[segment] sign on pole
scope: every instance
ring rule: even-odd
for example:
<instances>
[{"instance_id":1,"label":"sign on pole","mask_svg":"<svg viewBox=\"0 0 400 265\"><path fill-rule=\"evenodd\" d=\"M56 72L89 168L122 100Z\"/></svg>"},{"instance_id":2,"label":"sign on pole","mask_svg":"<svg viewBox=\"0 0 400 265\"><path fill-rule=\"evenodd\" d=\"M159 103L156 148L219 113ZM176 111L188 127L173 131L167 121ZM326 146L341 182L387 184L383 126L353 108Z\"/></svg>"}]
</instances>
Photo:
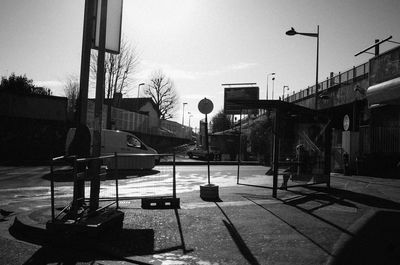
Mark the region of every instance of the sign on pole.
<instances>
[{"instance_id":1,"label":"sign on pole","mask_svg":"<svg viewBox=\"0 0 400 265\"><path fill-rule=\"evenodd\" d=\"M212 101L206 98L204 98L199 102L198 107L199 111L203 114L207 114L211 113L213 109L213 105Z\"/></svg>"},{"instance_id":2,"label":"sign on pole","mask_svg":"<svg viewBox=\"0 0 400 265\"><path fill-rule=\"evenodd\" d=\"M115 54L119 54L120 50L121 31L122 19L122 14L123 0L109 0L107 4L107 14L106 37L106 44L105 48L107 52ZM97 0L97 5L96 20L94 34L94 38L93 49L99 49L100 37L100 18L101 6L102 0Z\"/></svg>"},{"instance_id":3,"label":"sign on pole","mask_svg":"<svg viewBox=\"0 0 400 265\"><path fill-rule=\"evenodd\" d=\"M241 86L239 87L225 87L224 96L224 112L226 115L230 115L241 114L241 106L233 103L232 104L231 100L258 100L259 98L259 87L255 86Z\"/></svg>"}]
</instances>

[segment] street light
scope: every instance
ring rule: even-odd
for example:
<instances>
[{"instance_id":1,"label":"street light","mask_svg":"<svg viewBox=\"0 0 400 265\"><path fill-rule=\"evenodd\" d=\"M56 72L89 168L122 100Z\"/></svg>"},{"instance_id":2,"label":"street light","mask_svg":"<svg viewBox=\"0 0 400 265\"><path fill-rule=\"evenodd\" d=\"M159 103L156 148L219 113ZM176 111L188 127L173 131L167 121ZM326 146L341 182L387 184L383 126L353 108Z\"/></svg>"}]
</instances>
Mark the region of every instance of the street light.
<instances>
[{"instance_id":1,"label":"street light","mask_svg":"<svg viewBox=\"0 0 400 265\"><path fill-rule=\"evenodd\" d=\"M192 116L194 115L189 115L189 127L191 127L191 117L194 117ZM190 114L190 112L188 113Z\"/></svg>"},{"instance_id":2,"label":"street light","mask_svg":"<svg viewBox=\"0 0 400 265\"><path fill-rule=\"evenodd\" d=\"M282 101L284 101L284 97L285 91L284 93L286 87L288 91L289 90L289 86L285 85L283 87L282 94L283 92L282 97Z\"/></svg>"},{"instance_id":3,"label":"street light","mask_svg":"<svg viewBox=\"0 0 400 265\"><path fill-rule=\"evenodd\" d=\"M137 97L139 98L140 86L145 85L145 83L140 83L138 86L138 93Z\"/></svg>"},{"instance_id":4,"label":"street light","mask_svg":"<svg viewBox=\"0 0 400 265\"><path fill-rule=\"evenodd\" d=\"M319 25L317 25L317 33L305 33L297 32L293 27L285 33L287 34L285 35L291 36L298 35L296 34L311 37L316 37L317 39L317 45L316 64L316 72L315 91L315 109L317 109L318 105L317 106L318 92L318 74L319 56Z\"/></svg>"},{"instance_id":5,"label":"street light","mask_svg":"<svg viewBox=\"0 0 400 265\"><path fill-rule=\"evenodd\" d=\"M183 105L183 110L182 121L182 125L184 125L184 113L185 105L188 103L182 103Z\"/></svg>"},{"instance_id":6,"label":"street light","mask_svg":"<svg viewBox=\"0 0 400 265\"><path fill-rule=\"evenodd\" d=\"M275 75L275 74L273 71L272 73L268 73L267 76L267 82L266 97L267 101L268 99L268 90L269 76L271 75Z\"/></svg>"},{"instance_id":7,"label":"street light","mask_svg":"<svg viewBox=\"0 0 400 265\"><path fill-rule=\"evenodd\" d=\"M273 76L272 79L272 101L274 98L274 86L275 76Z\"/></svg>"}]
</instances>

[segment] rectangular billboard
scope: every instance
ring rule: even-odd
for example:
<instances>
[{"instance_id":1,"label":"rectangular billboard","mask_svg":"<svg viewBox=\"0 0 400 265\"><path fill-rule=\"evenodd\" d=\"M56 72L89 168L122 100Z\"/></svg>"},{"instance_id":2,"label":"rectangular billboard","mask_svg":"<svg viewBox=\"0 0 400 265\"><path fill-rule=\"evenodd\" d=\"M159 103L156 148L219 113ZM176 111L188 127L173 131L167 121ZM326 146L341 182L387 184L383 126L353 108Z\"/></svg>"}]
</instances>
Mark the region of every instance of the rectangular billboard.
<instances>
[{"instance_id":1,"label":"rectangular billboard","mask_svg":"<svg viewBox=\"0 0 400 265\"><path fill-rule=\"evenodd\" d=\"M238 105L231 102L231 100L259 100L259 87L257 86L245 86L241 87L225 87L224 94L224 112L226 115L230 115L241 114L241 106Z\"/></svg>"},{"instance_id":2,"label":"rectangular billboard","mask_svg":"<svg viewBox=\"0 0 400 265\"><path fill-rule=\"evenodd\" d=\"M122 20L123 4L123 0L107 0L106 33L106 48L105 46L107 52L115 54L119 54L120 50L121 30ZM94 36L93 49L99 49L100 35L100 20L101 8L102 0L96 0L96 16L95 25Z\"/></svg>"}]
</instances>

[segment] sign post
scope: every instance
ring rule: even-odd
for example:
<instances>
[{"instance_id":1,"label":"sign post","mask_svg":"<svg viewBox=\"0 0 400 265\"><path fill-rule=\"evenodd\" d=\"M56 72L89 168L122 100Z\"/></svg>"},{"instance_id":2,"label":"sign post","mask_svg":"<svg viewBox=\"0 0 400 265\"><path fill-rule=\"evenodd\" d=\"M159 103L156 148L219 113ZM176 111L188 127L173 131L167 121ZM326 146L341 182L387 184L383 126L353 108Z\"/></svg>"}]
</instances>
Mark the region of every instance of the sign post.
<instances>
[{"instance_id":1,"label":"sign post","mask_svg":"<svg viewBox=\"0 0 400 265\"><path fill-rule=\"evenodd\" d=\"M210 179L210 154L209 149L208 128L208 119L207 114L211 113L214 107L212 101L206 98L204 98L199 102L198 107L199 111L204 114L205 114L205 121L206 129L205 127L206 141L207 158L208 178L208 184L200 186L200 197L204 200L214 201L219 199L218 189L218 185L211 184Z\"/></svg>"}]
</instances>

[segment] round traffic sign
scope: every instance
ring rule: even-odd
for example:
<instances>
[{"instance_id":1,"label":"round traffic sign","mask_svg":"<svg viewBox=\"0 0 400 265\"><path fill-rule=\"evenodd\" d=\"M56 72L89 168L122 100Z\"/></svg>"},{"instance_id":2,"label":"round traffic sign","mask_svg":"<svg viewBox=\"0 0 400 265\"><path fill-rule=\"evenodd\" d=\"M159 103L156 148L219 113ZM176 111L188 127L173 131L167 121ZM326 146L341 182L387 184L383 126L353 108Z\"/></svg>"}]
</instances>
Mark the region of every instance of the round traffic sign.
<instances>
[{"instance_id":1,"label":"round traffic sign","mask_svg":"<svg viewBox=\"0 0 400 265\"><path fill-rule=\"evenodd\" d=\"M199 102L198 107L199 111L204 114L210 114L208 113L212 112L214 106L213 105L212 101L206 98L204 98Z\"/></svg>"}]
</instances>

